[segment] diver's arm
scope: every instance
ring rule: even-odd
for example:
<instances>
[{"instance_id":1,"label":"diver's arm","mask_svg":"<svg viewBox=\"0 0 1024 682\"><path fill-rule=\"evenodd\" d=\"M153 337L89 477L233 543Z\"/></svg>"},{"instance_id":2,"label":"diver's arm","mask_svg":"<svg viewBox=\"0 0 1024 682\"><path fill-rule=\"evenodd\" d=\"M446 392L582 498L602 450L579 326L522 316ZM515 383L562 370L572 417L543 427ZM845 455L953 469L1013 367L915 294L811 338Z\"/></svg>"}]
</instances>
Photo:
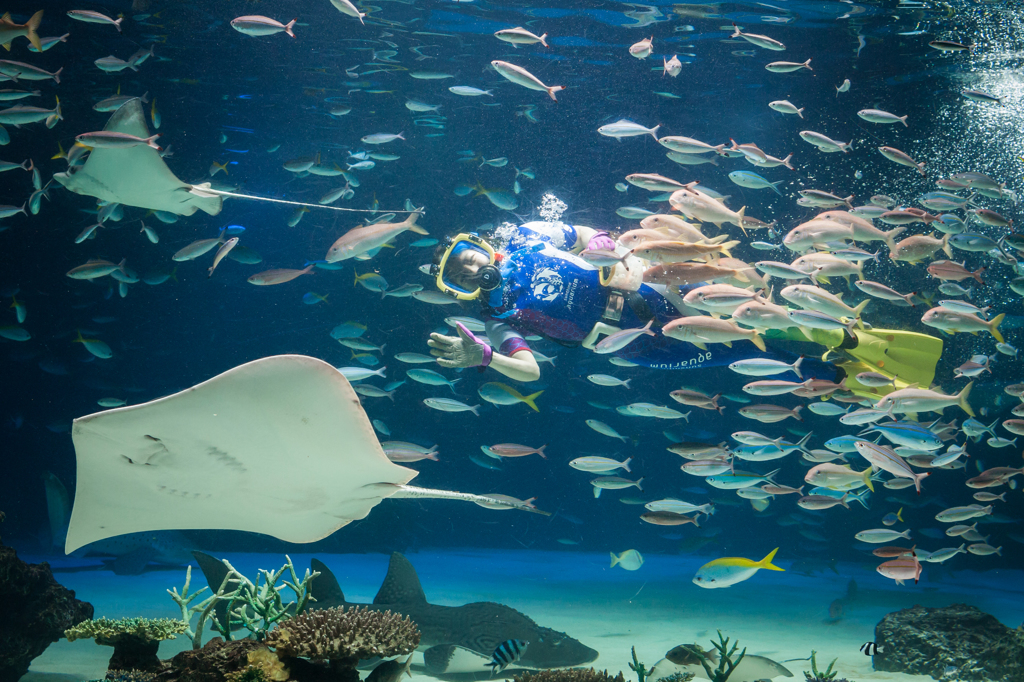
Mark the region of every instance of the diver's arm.
<instances>
[{"instance_id":1,"label":"diver's arm","mask_svg":"<svg viewBox=\"0 0 1024 682\"><path fill-rule=\"evenodd\" d=\"M493 353L489 367L516 381L523 382L531 382L540 379L540 368L532 353L524 348L510 356L503 355L496 352Z\"/></svg>"}]
</instances>

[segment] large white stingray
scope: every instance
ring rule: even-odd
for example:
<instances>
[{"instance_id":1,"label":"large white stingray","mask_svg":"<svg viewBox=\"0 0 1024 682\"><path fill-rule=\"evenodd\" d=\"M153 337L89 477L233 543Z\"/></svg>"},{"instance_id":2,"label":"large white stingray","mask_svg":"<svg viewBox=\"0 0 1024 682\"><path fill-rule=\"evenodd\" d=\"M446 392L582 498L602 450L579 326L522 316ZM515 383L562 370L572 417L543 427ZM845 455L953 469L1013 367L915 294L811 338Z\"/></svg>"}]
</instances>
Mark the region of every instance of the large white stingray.
<instances>
[{"instance_id":1,"label":"large white stingray","mask_svg":"<svg viewBox=\"0 0 1024 682\"><path fill-rule=\"evenodd\" d=\"M198 208L213 216L220 212L223 199L183 182L172 173L156 150L144 144L133 147L122 149L100 148L93 149L84 165L73 173L56 173L54 179L75 193L92 196L104 201L191 216ZM141 138L150 137L140 99L132 99L113 112L104 130L129 134Z\"/></svg>"},{"instance_id":2,"label":"large white stingray","mask_svg":"<svg viewBox=\"0 0 1024 682\"><path fill-rule=\"evenodd\" d=\"M77 457L77 487L65 548L68 553L91 542L131 532L179 529L233 529L267 534L288 542L305 543L321 540L349 523L363 518L385 497L424 497L458 499L522 509L506 499L406 486L418 472L392 463L385 455L351 385L333 366L316 358L285 354L261 359L239 366L179 393L144 404L105 411L74 420L72 433Z\"/></svg>"}]
</instances>

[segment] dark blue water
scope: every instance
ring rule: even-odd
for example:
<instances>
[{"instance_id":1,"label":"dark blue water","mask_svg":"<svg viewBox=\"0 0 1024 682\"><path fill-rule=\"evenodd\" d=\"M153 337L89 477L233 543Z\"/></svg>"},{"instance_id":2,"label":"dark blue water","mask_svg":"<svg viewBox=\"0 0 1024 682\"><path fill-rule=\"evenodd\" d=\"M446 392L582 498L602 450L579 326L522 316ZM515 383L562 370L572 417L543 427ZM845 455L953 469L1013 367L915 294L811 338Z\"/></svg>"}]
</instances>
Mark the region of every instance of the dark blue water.
<instances>
[{"instance_id":1,"label":"dark blue water","mask_svg":"<svg viewBox=\"0 0 1024 682\"><path fill-rule=\"evenodd\" d=\"M127 15L121 36L112 27L77 23L47 6L42 35L72 34L69 42L39 56L17 41L10 57L63 71L61 85L42 81L34 105L50 107L59 95L65 119L50 131L38 123L15 130L0 154L5 160L33 159L47 178L67 165L49 157L107 121L91 104L117 91L155 96L162 117L161 144L174 146L168 165L185 182L202 181L213 162L230 164L216 179L249 194L313 203L343 178L296 177L281 167L287 159L315 155L343 165L364 134L404 131L406 139L377 149L402 156L359 175L361 185L345 207L401 209L407 198L427 211L421 223L434 237L537 217L534 208L549 191L567 203L566 222L614 230L637 226L615 212L626 204L656 211L643 189L614 190L628 173L658 173L731 194L730 205L779 226L773 241L814 212L796 205L796 190L810 188L856 195L856 205L881 192L910 204L944 175L967 170L985 171L1015 189L1020 178L1020 79L1010 75L1022 47L1009 10L967 3L946 12L879 2L684 5L601 3L506 7L486 2L380 3L365 27L324 3L219 4L150 2L146 8L106 2L92 8ZM354 274L376 271L392 284L431 284L416 268L429 261L431 249L413 249L409 233L372 259L272 287L253 287L245 278L267 267L297 268L323 257L332 242L361 218L315 208L289 228L290 208L231 199L217 217L198 213L167 226L137 207L82 245L72 239L93 220L94 202L54 186L39 215L3 221L0 286L27 306L30 342L1 342L3 475L0 484L5 540L33 549L48 544L43 472L53 472L73 494L75 467L70 420L100 409L95 400L113 395L137 404L180 390L244 362L280 353L310 354L342 367L358 364L328 333L343 320L367 324L365 339L396 352L427 352L425 340L451 314L477 315L477 310L379 296L353 284ZM692 374L617 367L583 350L538 341L535 348L558 359L523 394L543 389L537 414L522 405L500 408L478 400L477 386L503 377L470 369L457 374L456 393L407 381L394 398L366 398L368 416L387 423L394 438L440 445L440 461L416 463L418 486L532 497L551 517L435 501L386 501L369 516L306 550L372 552L458 546L602 551L632 547L646 553L699 552L757 558L782 545L787 560L822 562L866 556L852 536L899 508L911 529L939 528L934 513L972 500L962 482L980 466L1019 466L1021 449L970 444L967 471L939 472L926 481L924 495L880 489L865 509L809 516L783 497L756 514L748 502L680 473L668 438L720 442L732 431L763 426L741 418L730 401L724 415L694 409L689 422L628 418L587 403L670 402L667 393L681 386L740 395L745 378L718 367ZM622 118L711 142L753 142L780 159L793 152L796 169L755 169L771 181L784 180L782 196L732 185L727 172L753 169L742 160L718 159L719 166L677 167L650 136L615 140L597 135L597 127ZM958 556L941 568L1009 566L1021 558L1021 494L1015 488L984 531L1005 557ZM241 243L263 255L259 266L225 260L208 280L209 257L175 265L169 256L194 240L213 237L228 223L246 226ZM648 526L622 498L716 501L718 513L697 528ZM975 387L971 401L985 425L1008 415L1016 401L1001 390L1024 376L1020 362L1002 355ZM68 279L64 273L91 258L125 259L140 274L175 267L175 278L158 286L133 284L123 299L109 277L91 283ZM644 477L644 487L593 497L590 476L566 465L583 453L633 458L633 478ZM957 252L970 269L992 266L973 300L1011 318L1022 315L1020 297L1007 288L1014 272L983 254ZM935 379L947 392L961 388L952 371L975 352L994 353L991 338L958 335L947 342ZM210 531L186 533L195 545L214 550L283 551L286 546L265 536ZM504 461L501 472L481 470L467 456L500 441L547 446L547 456ZM231 30L229 20L254 11L299 21L294 40L283 34L254 39ZM520 63L548 84L566 85L556 101L506 82L487 67L492 58ZM935 291L922 265L896 267L885 258L865 271L900 291ZM520 177L519 208L501 212L482 196L456 196L458 185L511 190L516 168L534 170L536 180ZM854 429L806 412L806 420L765 427L775 436L814 432L813 446ZM937 334L919 323L922 311L875 303L866 318L874 325ZM155 55L135 73L103 74L91 62L109 54L124 58L155 41ZM551 48L511 48L490 34L518 24L550 35ZM787 52L770 52L728 37L732 21L786 43ZM1 178L0 203L20 205L32 190L26 173L11 170ZM854 144L850 154L821 154L797 136L808 128ZM455 397L481 406L480 415L431 412L421 402L429 396ZM443 128L415 126L406 98L442 105ZM896 145L928 165L929 178L887 161L873 147ZM864 107L907 114L910 128L871 125L855 116ZM963 87L983 87L1006 98L1003 108L989 111L959 96ZM941 55L926 45L936 37L978 43L974 54ZM109 343L115 357L96 360L74 341L78 332ZM811 59L813 70L774 75L763 68L768 61ZM596 387L584 378L595 371L633 379L630 389ZM383 67L452 73L453 80L415 80L402 70L349 77ZM611 424L629 439L627 444L596 434L583 424L592 417ZM796 485L807 468L791 454L777 480ZM628 45L653 34L654 54L643 62L628 56ZM452 84L494 89L494 97L464 98L447 92ZM779 98L806 108L804 121L767 108ZM503 169L458 162L464 149L479 159L509 158ZM658 66L674 53L685 63L678 79L663 76ZM407 366L385 356L389 379L402 377ZM156 246L139 233L141 219L161 234ZM304 305L301 296L310 291L329 296L324 304ZM748 261L766 257L744 244L734 254ZM986 205L1013 217L1016 206L989 201ZM343 102L352 113L332 118L327 109ZM931 550L951 544L943 537L922 540ZM826 541L810 541L799 530L816 530ZM852 81L851 92L835 95L845 77ZM793 353L819 351L783 343Z\"/></svg>"}]
</instances>

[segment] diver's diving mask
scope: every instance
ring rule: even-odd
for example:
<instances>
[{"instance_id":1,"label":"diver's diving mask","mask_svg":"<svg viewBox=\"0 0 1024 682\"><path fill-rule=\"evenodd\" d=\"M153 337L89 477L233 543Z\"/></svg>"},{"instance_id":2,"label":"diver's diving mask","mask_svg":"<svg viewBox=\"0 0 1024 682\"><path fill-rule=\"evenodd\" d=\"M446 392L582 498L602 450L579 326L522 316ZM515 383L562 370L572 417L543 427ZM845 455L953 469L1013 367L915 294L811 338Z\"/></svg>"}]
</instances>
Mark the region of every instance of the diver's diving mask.
<instances>
[{"instance_id":1,"label":"diver's diving mask","mask_svg":"<svg viewBox=\"0 0 1024 682\"><path fill-rule=\"evenodd\" d=\"M499 257L491 246L476 233L461 233L448 240L447 247L438 264L431 267L431 274L436 277L436 285L444 293L461 300L476 300L484 292L492 291L500 286L502 282L500 270L495 264ZM487 263L479 267L476 273L468 277L461 277L464 272L459 256L468 250L472 250L486 257ZM467 284L467 280L471 280L473 284Z\"/></svg>"}]
</instances>

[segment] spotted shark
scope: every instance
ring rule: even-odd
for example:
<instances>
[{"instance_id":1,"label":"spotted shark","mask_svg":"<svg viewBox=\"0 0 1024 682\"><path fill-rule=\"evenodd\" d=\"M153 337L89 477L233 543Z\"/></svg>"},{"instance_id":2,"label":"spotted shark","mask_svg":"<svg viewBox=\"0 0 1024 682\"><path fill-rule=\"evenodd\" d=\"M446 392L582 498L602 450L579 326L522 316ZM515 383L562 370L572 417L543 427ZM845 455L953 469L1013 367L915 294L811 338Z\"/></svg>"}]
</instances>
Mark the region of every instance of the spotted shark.
<instances>
[{"instance_id":1,"label":"spotted shark","mask_svg":"<svg viewBox=\"0 0 1024 682\"><path fill-rule=\"evenodd\" d=\"M488 665L497 646L510 638L530 642L520 660L513 664L512 669L544 669L582 666L597 659L599 653L566 634L537 624L528 616L506 605L493 602L476 602L454 607L429 604L413 564L400 553L392 553L387 574L371 605L347 601L335 576L324 563L314 558L311 562L311 569L321 574L311 582L312 595L316 601L309 605L314 609L360 606L379 611L391 611L408 617L417 624L422 636L418 650L422 652L425 672L436 677L478 672L490 677ZM221 584L227 572L223 562L200 552L193 552L213 591ZM216 614L223 623L224 613Z\"/></svg>"}]
</instances>

